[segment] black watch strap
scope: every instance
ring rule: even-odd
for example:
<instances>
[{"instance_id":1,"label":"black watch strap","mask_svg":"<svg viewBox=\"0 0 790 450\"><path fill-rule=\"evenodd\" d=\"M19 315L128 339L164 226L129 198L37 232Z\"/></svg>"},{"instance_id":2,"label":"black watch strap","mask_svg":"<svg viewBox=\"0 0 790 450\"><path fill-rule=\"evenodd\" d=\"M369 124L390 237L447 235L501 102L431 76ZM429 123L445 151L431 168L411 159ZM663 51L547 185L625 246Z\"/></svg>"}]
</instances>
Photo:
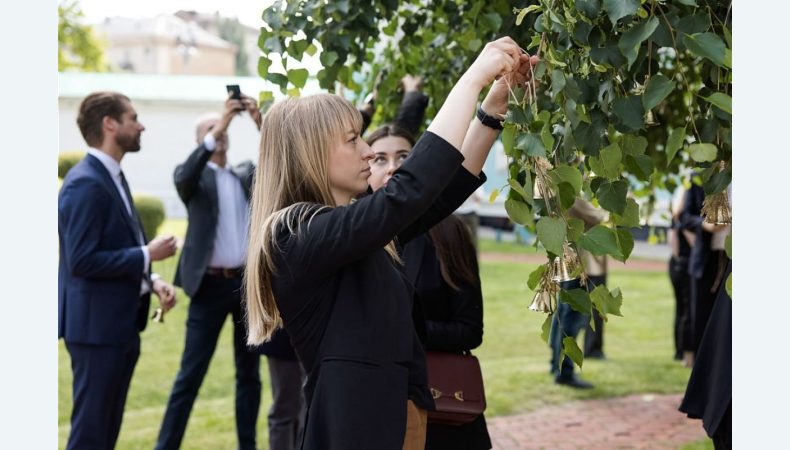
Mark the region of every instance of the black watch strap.
<instances>
[{"instance_id":1,"label":"black watch strap","mask_svg":"<svg viewBox=\"0 0 790 450\"><path fill-rule=\"evenodd\" d=\"M503 128L502 124L500 120L494 117L489 115L484 111L483 111L482 107L478 107L476 114L478 119L480 120L482 124L493 129L498 130L502 130Z\"/></svg>"}]
</instances>

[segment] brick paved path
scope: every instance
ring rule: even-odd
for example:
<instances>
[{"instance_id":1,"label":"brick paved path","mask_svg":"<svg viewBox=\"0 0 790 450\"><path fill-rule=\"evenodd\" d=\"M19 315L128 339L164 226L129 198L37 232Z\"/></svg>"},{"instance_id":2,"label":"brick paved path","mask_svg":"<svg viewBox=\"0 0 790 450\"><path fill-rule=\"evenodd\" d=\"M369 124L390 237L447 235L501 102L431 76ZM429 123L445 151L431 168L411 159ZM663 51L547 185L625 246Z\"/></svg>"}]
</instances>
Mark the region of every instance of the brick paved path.
<instances>
[{"instance_id":1,"label":"brick paved path","mask_svg":"<svg viewBox=\"0 0 790 450\"><path fill-rule=\"evenodd\" d=\"M701 421L689 419L677 410L682 398L682 394L668 395L641 395L596 400L576 401L560 405L545 407L527 414L492 418L487 420L494 450L518 450L539 449L554 450L577 449L591 450L632 449L677 449L683 444L700 440L706 437Z\"/></svg>"}]
</instances>

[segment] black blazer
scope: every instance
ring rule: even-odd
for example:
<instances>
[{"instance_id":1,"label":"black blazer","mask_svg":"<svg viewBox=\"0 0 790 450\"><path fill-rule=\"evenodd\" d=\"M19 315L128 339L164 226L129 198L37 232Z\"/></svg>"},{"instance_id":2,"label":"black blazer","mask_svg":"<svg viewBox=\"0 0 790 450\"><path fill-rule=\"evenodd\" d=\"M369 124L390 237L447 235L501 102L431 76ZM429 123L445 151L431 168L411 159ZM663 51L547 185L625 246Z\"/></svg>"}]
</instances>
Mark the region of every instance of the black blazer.
<instances>
[{"instance_id":1,"label":"black blazer","mask_svg":"<svg viewBox=\"0 0 790 450\"><path fill-rule=\"evenodd\" d=\"M188 225L184 245L181 252L175 277L174 284L183 288L187 295L194 296L197 292L212 255L219 210L215 172L206 166L211 154L202 144L192 152L184 163L176 167L174 174L174 181L178 194L185 205L188 213ZM248 202L250 198L255 166L249 160L233 167L232 171L240 181Z\"/></svg>"},{"instance_id":2,"label":"black blazer","mask_svg":"<svg viewBox=\"0 0 790 450\"><path fill-rule=\"evenodd\" d=\"M393 238L406 243L447 216L486 179L477 178L461 167L462 155L446 141L431 133L425 133L408 158L385 187L347 206L322 209L310 220L292 225L302 228L294 237L283 227L278 236L281 252L274 257L278 273L273 275L272 286L285 328L308 375L304 390L308 407L302 449L354 449L401 450L406 422L406 403L411 391L415 402L426 408L434 407L426 383L424 354L411 322L412 290L400 267L383 249ZM303 207L319 210L314 204Z\"/></svg>"},{"instance_id":3,"label":"black blazer","mask_svg":"<svg viewBox=\"0 0 790 450\"><path fill-rule=\"evenodd\" d=\"M100 161L92 155L88 155L68 172L58 196L59 269L58 274L58 337L73 343L104 345L122 345L128 343L146 326L151 294L140 296L144 259L137 232L144 233L140 224L136 224L128 212L110 174Z\"/></svg>"},{"instance_id":4,"label":"black blazer","mask_svg":"<svg viewBox=\"0 0 790 450\"><path fill-rule=\"evenodd\" d=\"M406 245L403 252L403 259L406 275L415 287L414 319L425 350L430 350L459 353L477 348L482 342L483 332L483 309L481 285L479 278L476 283L459 282L460 291L453 289L442 277L435 248L427 232L419 236ZM436 450L443 449L488 450L492 447L484 416L482 414L472 422L458 426L441 425L429 423L425 450ZM474 273L480 272L475 259Z\"/></svg>"}]
</instances>

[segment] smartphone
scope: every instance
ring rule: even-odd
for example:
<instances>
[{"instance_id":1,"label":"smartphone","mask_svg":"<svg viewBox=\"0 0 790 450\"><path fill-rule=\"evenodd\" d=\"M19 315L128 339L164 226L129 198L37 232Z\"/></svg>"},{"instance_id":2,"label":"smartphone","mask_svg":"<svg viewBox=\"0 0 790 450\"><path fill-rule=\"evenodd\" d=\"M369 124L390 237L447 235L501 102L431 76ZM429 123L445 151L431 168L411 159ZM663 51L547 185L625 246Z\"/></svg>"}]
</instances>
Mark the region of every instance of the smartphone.
<instances>
[{"instance_id":1,"label":"smartphone","mask_svg":"<svg viewBox=\"0 0 790 450\"><path fill-rule=\"evenodd\" d=\"M226 85L227 93L231 94L231 98L237 100L241 100L241 93L239 85Z\"/></svg>"},{"instance_id":2,"label":"smartphone","mask_svg":"<svg viewBox=\"0 0 790 450\"><path fill-rule=\"evenodd\" d=\"M241 100L241 93L239 85L226 85L226 88L227 92L232 96L229 98L236 100ZM240 112L244 110L243 106L242 108L238 108L235 110Z\"/></svg>"}]
</instances>

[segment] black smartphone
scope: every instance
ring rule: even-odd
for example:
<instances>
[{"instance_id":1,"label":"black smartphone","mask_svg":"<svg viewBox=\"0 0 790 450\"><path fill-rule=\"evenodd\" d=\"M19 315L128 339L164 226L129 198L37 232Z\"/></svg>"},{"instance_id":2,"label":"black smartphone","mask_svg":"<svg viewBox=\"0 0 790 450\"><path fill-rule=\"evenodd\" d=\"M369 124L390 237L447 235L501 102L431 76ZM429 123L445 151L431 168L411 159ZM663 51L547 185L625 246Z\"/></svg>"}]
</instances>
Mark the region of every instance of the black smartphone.
<instances>
[{"instance_id":1,"label":"black smartphone","mask_svg":"<svg viewBox=\"0 0 790 450\"><path fill-rule=\"evenodd\" d=\"M237 100L241 100L241 93L239 85L226 85L227 93L231 94L231 98Z\"/></svg>"}]
</instances>

